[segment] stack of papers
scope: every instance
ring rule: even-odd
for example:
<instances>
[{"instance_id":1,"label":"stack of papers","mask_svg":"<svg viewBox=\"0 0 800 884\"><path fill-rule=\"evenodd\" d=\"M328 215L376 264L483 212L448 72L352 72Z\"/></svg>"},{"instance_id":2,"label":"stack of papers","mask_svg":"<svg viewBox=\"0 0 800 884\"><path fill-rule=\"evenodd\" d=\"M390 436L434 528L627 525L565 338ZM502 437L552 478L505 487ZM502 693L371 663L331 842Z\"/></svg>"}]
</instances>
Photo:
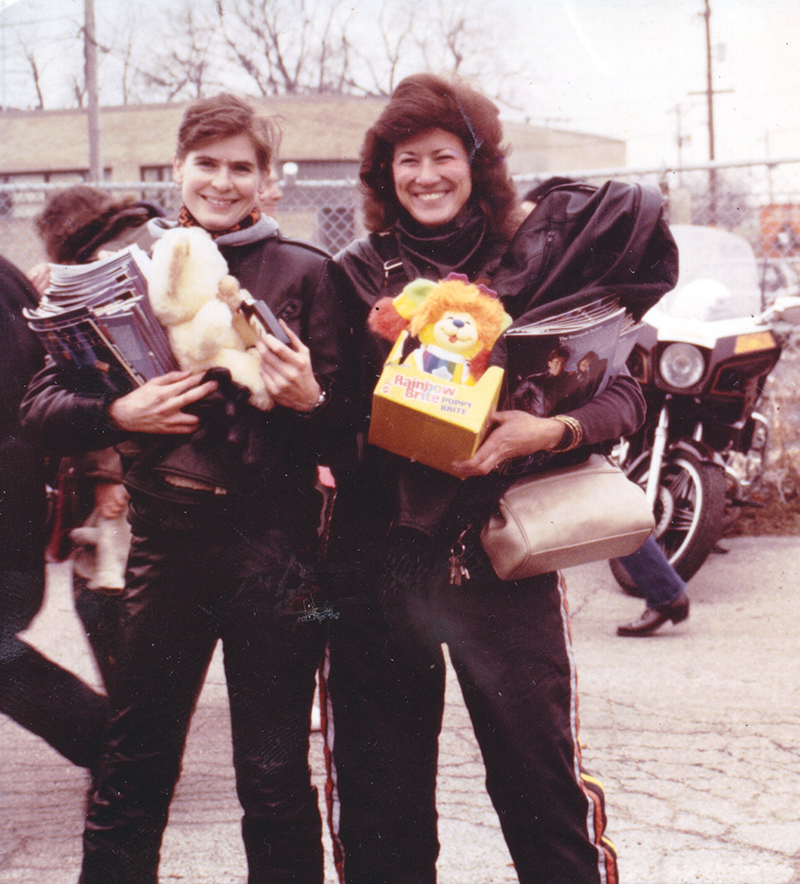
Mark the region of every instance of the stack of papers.
<instances>
[{"instance_id":1,"label":"stack of papers","mask_svg":"<svg viewBox=\"0 0 800 884\"><path fill-rule=\"evenodd\" d=\"M166 333L155 317L148 298L146 276L149 258L138 246L133 245L106 258L84 265L50 265L51 283L37 308L24 310L24 316L48 352L60 367L91 376L92 382L100 381L102 388L112 392L125 393L153 378L179 367L171 351Z\"/></svg>"}]
</instances>

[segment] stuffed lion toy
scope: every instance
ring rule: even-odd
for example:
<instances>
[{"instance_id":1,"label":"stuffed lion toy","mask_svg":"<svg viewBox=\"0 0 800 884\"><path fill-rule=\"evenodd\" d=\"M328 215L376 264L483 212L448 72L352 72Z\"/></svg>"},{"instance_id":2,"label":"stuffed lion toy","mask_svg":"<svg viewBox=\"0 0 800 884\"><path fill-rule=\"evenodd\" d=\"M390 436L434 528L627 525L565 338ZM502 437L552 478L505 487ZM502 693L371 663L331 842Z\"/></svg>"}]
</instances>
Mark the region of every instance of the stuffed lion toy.
<instances>
[{"instance_id":1,"label":"stuffed lion toy","mask_svg":"<svg viewBox=\"0 0 800 884\"><path fill-rule=\"evenodd\" d=\"M414 280L394 299L381 299L375 306L369 320L370 329L392 341L405 329L419 344L403 360L442 380L458 383L475 384L485 371L492 347L502 332L512 323L495 293L483 286L471 284L463 275L452 274L438 284L425 280Z\"/></svg>"}]
</instances>

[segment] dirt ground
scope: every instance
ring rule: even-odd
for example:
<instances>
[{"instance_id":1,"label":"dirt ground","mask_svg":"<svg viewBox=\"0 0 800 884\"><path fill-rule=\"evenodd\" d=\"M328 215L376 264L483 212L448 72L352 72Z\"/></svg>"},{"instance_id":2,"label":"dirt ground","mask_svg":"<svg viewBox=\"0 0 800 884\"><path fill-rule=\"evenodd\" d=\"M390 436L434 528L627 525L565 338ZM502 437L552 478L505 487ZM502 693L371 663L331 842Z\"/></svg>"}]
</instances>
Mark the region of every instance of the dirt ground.
<instances>
[{"instance_id":1,"label":"dirt ground","mask_svg":"<svg viewBox=\"0 0 800 884\"><path fill-rule=\"evenodd\" d=\"M725 529L724 536L791 535L800 535L800 476L793 474L780 483L780 487L773 482L765 481L753 492L751 504L739 508Z\"/></svg>"}]
</instances>

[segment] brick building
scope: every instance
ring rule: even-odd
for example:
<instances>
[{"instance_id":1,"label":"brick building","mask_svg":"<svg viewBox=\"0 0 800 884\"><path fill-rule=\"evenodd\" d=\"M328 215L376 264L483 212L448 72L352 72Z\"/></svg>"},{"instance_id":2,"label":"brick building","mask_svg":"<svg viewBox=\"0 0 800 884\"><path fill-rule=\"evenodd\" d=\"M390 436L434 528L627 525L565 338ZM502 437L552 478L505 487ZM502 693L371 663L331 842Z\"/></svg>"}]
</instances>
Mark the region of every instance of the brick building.
<instances>
[{"instance_id":1,"label":"brick building","mask_svg":"<svg viewBox=\"0 0 800 884\"><path fill-rule=\"evenodd\" d=\"M355 176L358 154L365 129L375 120L385 103L383 99L342 96L278 96L265 101L266 108L281 119L284 132L280 153L281 160L297 162L299 179L337 179ZM80 109L0 112L0 181L7 183L72 183L85 179L88 172L87 113ZM127 183L160 180L168 177L177 130L185 103L109 107L101 109L102 157L107 180ZM512 173L544 173L555 170L619 167L625 164L625 146L623 141L588 134L509 123L505 124L506 138L512 147L510 162Z\"/></svg>"},{"instance_id":2,"label":"brick building","mask_svg":"<svg viewBox=\"0 0 800 884\"><path fill-rule=\"evenodd\" d=\"M297 165L295 184L286 188L280 212L280 225L288 234L307 238L334 252L359 233L359 196L353 187L342 184L357 177L359 151L365 130L376 120L386 99L345 96L280 96L265 100L265 108L280 119L283 135L279 153L279 166L291 161ZM87 111L83 109L27 111L7 110L0 112L0 186L0 242L0 251L25 266L44 257L31 221L41 209L46 190L87 180L89 163ZM171 167L176 135L186 103L102 107L101 112L102 159L107 186L141 197L170 202ZM556 171L621 167L625 160L625 145L622 141L588 134L510 123L505 125L505 136L512 149L509 160L512 174L545 175Z\"/></svg>"}]
</instances>

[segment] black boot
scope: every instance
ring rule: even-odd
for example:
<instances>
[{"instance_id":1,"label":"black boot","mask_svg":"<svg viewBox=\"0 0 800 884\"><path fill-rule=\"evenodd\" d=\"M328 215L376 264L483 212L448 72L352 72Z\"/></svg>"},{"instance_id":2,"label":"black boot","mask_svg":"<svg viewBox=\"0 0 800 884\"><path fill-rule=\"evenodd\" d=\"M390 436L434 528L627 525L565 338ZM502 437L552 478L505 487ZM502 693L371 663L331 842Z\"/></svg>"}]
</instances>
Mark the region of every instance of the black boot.
<instances>
[{"instance_id":1,"label":"black boot","mask_svg":"<svg viewBox=\"0 0 800 884\"><path fill-rule=\"evenodd\" d=\"M621 636L638 637L650 636L669 620L676 624L687 619L689 615L690 602L688 597L684 591L668 605L655 609L647 607L640 617L631 623L620 625L617 630L617 634Z\"/></svg>"}]
</instances>

